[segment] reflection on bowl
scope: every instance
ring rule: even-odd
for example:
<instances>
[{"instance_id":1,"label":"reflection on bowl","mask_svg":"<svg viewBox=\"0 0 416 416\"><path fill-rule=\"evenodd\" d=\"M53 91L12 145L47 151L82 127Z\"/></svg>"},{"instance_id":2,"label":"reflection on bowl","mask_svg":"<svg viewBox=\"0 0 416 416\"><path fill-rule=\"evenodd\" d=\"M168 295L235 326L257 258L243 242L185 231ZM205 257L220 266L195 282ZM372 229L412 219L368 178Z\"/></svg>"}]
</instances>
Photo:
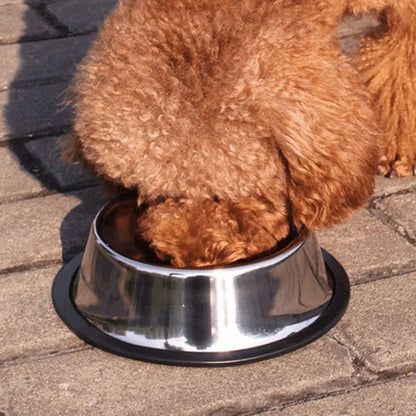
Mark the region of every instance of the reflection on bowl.
<instances>
[{"instance_id":1,"label":"reflection on bowl","mask_svg":"<svg viewBox=\"0 0 416 416\"><path fill-rule=\"evenodd\" d=\"M134 199L121 198L104 207L93 222L81 265L73 285L72 294L76 308L92 324L102 332L121 342L159 351L203 352L219 353L240 351L273 344L307 328L322 315L329 304L333 294L333 283L327 270L321 250L314 235L297 234L280 250L263 258L224 267L201 269L177 269L161 263L144 244L136 239L134 229L136 216Z\"/></svg>"}]
</instances>

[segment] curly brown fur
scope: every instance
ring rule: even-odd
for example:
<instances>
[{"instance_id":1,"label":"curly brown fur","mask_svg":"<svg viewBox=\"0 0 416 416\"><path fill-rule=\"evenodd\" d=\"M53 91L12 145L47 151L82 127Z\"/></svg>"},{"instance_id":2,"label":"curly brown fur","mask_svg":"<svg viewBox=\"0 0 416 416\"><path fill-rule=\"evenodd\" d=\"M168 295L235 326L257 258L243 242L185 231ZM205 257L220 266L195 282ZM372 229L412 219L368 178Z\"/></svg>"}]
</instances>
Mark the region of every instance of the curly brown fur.
<instances>
[{"instance_id":1,"label":"curly brown fur","mask_svg":"<svg viewBox=\"0 0 416 416\"><path fill-rule=\"evenodd\" d=\"M200 267L216 264L224 264L251 257L274 247L288 234L289 230L285 207L276 207L269 201L264 198L247 197L235 202L228 201L224 202L211 199L188 199L176 201L170 198L162 203L149 209L146 216L139 218L139 230L143 238L151 241L161 259L170 261L174 266L183 267L191 266Z\"/></svg>"},{"instance_id":2,"label":"curly brown fur","mask_svg":"<svg viewBox=\"0 0 416 416\"><path fill-rule=\"evenodd\" d=\"M341 55L332 33L337 21L351 2L304 0L175 0L124 0L105 23L91 51L77 72L74 88L76 151L95 172L122 186L139 190L139 203L150 204L146 214L138 219L139 230L161 257L182 268L228 263L272 249L288 233L290 224L313 230L339 223L365 204L372 191L378 163L378 128L370 97L355 71Z\"/></svg>"},{"instance_id":3,"label":"curly brown fur","mask_svg":"<svg viewBox=\"0 0 416 416\"><path fill-rule=\"evenodd\" d=\"M397 176L413 176L416 162L416 28L416 1L412 0L408 1L385 1L384 7L380 7L382 17L385 22L385 33L380 37L369 37L364 40L359 54L354 58L353 63L360 73L364 82L368 87L374 98L376 108L385 129L385 134L380 142L380 171L386 175L393 171Z\"/></svg>"}]
</instances>

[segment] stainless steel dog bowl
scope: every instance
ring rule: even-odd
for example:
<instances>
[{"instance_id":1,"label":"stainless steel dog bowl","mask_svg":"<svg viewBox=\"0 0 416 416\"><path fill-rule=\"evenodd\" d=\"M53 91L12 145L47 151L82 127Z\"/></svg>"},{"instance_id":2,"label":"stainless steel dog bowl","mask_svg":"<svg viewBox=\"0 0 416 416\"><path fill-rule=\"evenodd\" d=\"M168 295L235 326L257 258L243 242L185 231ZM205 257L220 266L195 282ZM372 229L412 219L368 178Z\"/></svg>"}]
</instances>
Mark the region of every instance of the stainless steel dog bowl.
<instances>
[{"instance_id":1,"label":"stainless steel dog bowl","mask_svg":"<svg viewBox=\"0 0 416 416\"><path fill-rule=\"evenodd\" d=\"M279 250L262 258L225 267L198 269L178 269L159 263L134 237L135 200L127 197L117 199L103 208L93 222L84 254L75 258L58 273L53 286L53 299L56 310L65 323L83 340L102 349L132 358L163 363L187 365L215 365L239 363L258 360L285 353L305 345L324 334L340 319L346 308L349 297L349 283L345 272L333 257L321 250L313 234L297 233Z\"/></svg>"}]
</instances>

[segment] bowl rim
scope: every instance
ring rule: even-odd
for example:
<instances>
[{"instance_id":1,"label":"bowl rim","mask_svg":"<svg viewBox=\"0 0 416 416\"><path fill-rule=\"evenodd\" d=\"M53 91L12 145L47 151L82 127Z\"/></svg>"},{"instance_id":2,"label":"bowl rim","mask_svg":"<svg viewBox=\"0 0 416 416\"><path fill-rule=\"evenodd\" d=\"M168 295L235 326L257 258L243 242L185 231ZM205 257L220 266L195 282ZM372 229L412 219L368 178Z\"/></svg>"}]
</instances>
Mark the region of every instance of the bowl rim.
<instances>
[{"instance_id":1,"label":"bowl rim","mask_svg":"<svg viewBox=\"0 0 416 416\"><path fill-rule=\"evenodd\" d=\"M270 267L282 262L300 250L307 240L312 234L304 228L296 232L294 238L284 247L278 251L266 254L264 257L256 257L255 259L227 265L212 266L204 268L180 268L168 265L156 264L149 262L134 260L120 253L111 247L104 239L101 235L99 228L99 224L108 209L115 205L119 201L132 199L131 194L119 196L110 201L101 208L95 217L92 223L92 232L95 240L94 243L108 256L119 263L123 263L125 267L150 273L155 273L165 275L172 277L184 278L190 276L200 275L209 276L216 276L220 273L225 276L232 274L243 274L254 269L262 269Z\"/></svg>"}]
</instances>

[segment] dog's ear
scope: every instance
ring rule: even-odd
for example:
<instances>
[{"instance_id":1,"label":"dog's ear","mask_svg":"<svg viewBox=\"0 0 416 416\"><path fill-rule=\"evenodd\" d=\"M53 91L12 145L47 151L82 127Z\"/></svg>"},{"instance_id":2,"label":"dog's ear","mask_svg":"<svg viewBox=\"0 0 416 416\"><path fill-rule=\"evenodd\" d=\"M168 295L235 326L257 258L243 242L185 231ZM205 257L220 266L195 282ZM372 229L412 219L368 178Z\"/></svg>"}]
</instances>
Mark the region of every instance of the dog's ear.
<instances>
[{"instance_id":1,"label":"dog's ear","mask_svg":"<svg viewBox=\"0 0 416 416\"><path fill-rule=\"evenodd\" d=\"M286 167L288 186L288 194L291 205L293 222L296 227L305 226L311 230L318 229L336 224L347 218L357 209L365 205L374 188L374 178L377 172L378 158L377 133L375 118L365 92L358 89L350 90L344 85L334 90L321 91L319 86L309 92L299 90L297 96L292 96L292 101L273 107L273 103L262 110L272 132L276 147Z\"/></svg>"}]
</instances>

